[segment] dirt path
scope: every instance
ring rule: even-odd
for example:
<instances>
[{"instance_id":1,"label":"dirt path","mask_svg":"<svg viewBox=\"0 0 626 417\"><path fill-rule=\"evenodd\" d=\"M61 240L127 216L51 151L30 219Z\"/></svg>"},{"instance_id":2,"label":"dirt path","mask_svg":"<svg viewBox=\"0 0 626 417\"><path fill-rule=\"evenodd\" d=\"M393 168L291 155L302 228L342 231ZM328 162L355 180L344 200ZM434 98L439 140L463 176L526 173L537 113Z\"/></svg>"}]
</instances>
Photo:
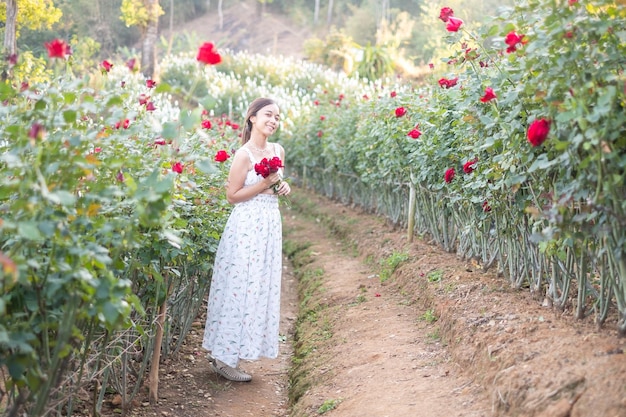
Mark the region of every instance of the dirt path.
<instances>
[{"instance_id":1,"label":"dirt path","mask_svg":"<svg viewBox=\"0 0 626 417\"><path fill-rule=\"evenodd\" d=\"M137 417L157 416L204 417L213 416L300 417L321 415L353 417L416 416L432 417L453 416L617 417L626 415L626 340L617 337L613 323L598 331L590 322L574 321L570 310L562 313L544 307L524 291L513 290L495 273L481 273L479 266L420 241L408 243L404 231L392 228L383 219L351 209L298 189L297 207L283 212L285 245L294 262L284 261L281 334L285 336L279 359L247 363L242 366L253 375L252 383L230 383L216 376L210 369L201 347L204 319L203 311L179 354L162 364L159 405L152 407L141 398L130 415ZM297 399L290 408L288 394Z\"/></svg>"}]
</instances>

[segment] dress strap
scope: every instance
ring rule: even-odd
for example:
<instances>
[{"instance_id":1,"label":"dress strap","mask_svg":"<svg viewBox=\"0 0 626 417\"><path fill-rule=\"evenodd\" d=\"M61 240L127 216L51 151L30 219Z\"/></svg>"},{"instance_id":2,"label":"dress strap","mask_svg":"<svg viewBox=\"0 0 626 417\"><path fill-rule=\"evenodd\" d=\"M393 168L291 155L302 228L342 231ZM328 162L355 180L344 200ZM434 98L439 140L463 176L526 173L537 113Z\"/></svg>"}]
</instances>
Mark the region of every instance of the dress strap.
<instances>
[{"instance_id":1,"label":"dress strap","mask_svg":"<svg viewBox=\"0 0 626 417\"><path fill-rule=\"evenodd\" d=\"M239 149L241 149L245 150L249 156L250 162L255 163L255 160L253 155L250 150L246 147L243 147Z\"/></svg>"}]
</instances>

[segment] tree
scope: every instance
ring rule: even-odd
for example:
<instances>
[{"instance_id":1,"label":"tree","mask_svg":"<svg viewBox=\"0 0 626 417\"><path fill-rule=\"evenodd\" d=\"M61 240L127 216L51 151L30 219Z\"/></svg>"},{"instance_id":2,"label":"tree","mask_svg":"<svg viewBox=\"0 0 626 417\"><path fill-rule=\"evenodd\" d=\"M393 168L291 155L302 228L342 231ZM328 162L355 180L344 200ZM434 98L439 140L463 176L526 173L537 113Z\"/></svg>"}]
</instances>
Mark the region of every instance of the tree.
<instances>
[{"instance_id":1,"label":"tree","mask_svg":"<svg viewBox=\"0 0 626 417\"><path fill-rule=\"evenodd\" d=\"M122 15L121 18L128 26L138 25L142 30L141 70L144 75L149 78L154 78L156 71L156 65L157 61L156 52L156 46L158 38L158 18L165 13L160 5L158 0L123 0L121 8Z\"/></svg>"},{"instance_id":2,"label":"tree","mask_svg":"<svg viewBox=\"0 0 626 417\"><path fill-rule=\"evenodd\" d=\"M320 6L320 0L315 0L314 17L314 25L318 25Z\"/></svg>"},{"instance_id":3,"label":"tree","mask_svg":"<svg viewBox=\"0 0 626 417\"><path fill-rule=\"evenodd\" d=\"M327 21L327 25L330 26L332 22L333 6L334 2L333 0L329 0L328 8Z\"/></svg>"},{"instance_id":4,"label":"tree","mask_svg":"<svg viewBox=\"0 0 626 417\"><path fill-rule=\"evenodd\" d=\"M5 51L11 54L17 53L17 40L20 28L25 27L33 30L37 30L43 28L51 28L53 24L59 21L62 15L61 11L53 5L52 0L5 0L4 4L0 4L0 20L6 21L3 45Z\"/></svg>"},{"instance_id":5,"label":"tree","mask_svg":"<svg viewBox=\"0 0 626 417\"><path fill-rule=\"evenodd\" d=\"M6 15L5 36L3 46L5 51L10 55L15 55L17 51L17 44L16 40L17 32L17 0L6 0Z\"/></svg>"}]
</instances>

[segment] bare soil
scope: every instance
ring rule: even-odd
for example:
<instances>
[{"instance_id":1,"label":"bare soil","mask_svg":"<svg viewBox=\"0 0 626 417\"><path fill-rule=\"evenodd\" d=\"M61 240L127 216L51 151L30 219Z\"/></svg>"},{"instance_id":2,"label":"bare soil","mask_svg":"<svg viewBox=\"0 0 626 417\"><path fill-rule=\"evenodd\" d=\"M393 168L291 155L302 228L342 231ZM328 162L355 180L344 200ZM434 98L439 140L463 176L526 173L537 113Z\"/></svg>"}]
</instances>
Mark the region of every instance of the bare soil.
<instances>
[{"instance_id":1,"label":"bare soil","mask_svg":"<svg viewBox=\"0 0 626 417\"><path fill-rule=\"evenodd\" d=\"M325 414L331 416L460 416L467 417L490 416L590 416L617 417L626 415L626 340L618 337L614 322L598 330L591 320L577 322L570 311L557 311L532 298L526 290L514 290L494 272L483 273L479 265L461 259L421 240L409 241L404 230L395 228L381 218L337 203L297 188L291 197L292 208L283 208L284 236L293 260L284 259L281 334L284 338L279 359L244 363L242 367L254 376L251 383L231 383L212 373L201 346L205 314L203 310L179 353L161 363L159 404L151 406L146 398L141 398L129 415L137 417L160 416L200 417L217 416L295 417ZM390 263L401 254L407 255L387 280Z\"/></svg>"}]
</instances>

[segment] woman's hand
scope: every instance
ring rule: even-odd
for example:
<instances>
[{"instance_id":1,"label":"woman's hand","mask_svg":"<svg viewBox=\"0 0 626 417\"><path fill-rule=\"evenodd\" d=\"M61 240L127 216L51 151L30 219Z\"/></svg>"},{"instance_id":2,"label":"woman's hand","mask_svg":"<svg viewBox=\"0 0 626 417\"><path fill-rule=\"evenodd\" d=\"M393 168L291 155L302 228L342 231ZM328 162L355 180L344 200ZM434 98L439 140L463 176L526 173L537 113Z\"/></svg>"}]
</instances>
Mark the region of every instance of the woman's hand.
<instances>
[{"instance_id":1,"label":"woman's hand","mask_svg":"<svg viewBox=\"0 0 626 417\"><path fill-rule=\"evenodd\" d=\"M287 195L290 193L291 189L290 185L287 182L283 180L282 179L280 183L277 187L276 190L276 194L281 195Z\"/></svg>"}]
</instances>

